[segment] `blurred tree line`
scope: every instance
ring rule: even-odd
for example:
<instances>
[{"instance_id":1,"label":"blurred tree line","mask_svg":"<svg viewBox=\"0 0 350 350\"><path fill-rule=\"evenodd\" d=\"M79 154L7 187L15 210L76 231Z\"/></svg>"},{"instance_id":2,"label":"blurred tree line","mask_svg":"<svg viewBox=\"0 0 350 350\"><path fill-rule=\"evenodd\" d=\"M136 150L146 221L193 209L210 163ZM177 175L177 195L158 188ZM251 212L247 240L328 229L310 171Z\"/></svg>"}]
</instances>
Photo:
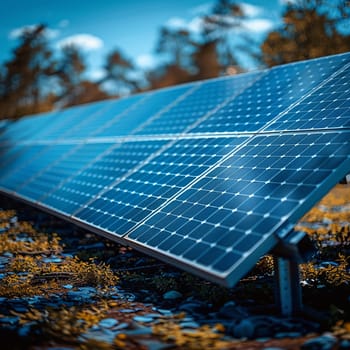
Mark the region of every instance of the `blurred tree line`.
<instances>
[{"instance_id":1,"label":"blurred tree line","mask_svg":"<svg viewBox=\"0 0 350 350\"><path fill-rule=\"evenodd\" d=\"M148 71L143 72L141 80L139 74L135 74L136 68L132 61L117 49L106 57L103 78L98 81L92 81L85 78L87 67L83 53L75 46L65 46L58 55L53 52L45 35L46 26L42 25L27 31L20 37L18 45L14 50L11 59L3 64L0 70L0 119L9 118L17 118L21 116L103 99L119 97L127 92L131 93L230 74L237 74L245 70L238 64L237 53L242 51L263 68L290 62L350 51L349 18L349 3L341 0L335 5L334 0L301 0L288 3L284 9L282 26L268 34L263 43L259 46L252 37L241 37L239 46L233 44L232 37L242 25L245 14L239 3L231 0L217 0L210 13L202 16L200 32L194 35L185 28L161 28L155 52L161 57L163 63Z\"/></svg>"}]
</instances>

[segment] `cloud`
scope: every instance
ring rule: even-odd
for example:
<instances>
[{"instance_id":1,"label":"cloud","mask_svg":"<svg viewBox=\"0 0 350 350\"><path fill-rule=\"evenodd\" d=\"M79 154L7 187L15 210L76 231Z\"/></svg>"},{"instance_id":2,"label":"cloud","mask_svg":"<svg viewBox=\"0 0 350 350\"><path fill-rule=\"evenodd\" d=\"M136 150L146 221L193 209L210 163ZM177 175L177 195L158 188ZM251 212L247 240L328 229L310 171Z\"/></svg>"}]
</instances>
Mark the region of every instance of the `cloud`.
<instances>
[{"instance_id":1,"label":"cloud","mask_svg":"<svg viewBox=\"0 0 350 350\"><path fill-rule=\"evenodd\" d=\"M187 30L192 33L199 33L201 30L203 26L203 20L202 18L197 16L192 19L188 21L182 18L177 17L173 17L169 19L166 23L166 27L171 28L177 30L184 29L182 30Z\"/></svg>"},{"instance_id":2,"label":"cloud","mask_svg":"<svg viewBox=\"0 0 350 350\"><path fill-rule=\"evenodd\" d=\"M192 15L198 16L199 15L208 14L212 8L213 6L213 4L211 3L204 3L202 4L197 6L189 9L189 13Z\"/></svg>"},{"instance_id":3,"label":"cloud","mask_svg":"<svg viewBox=\"0 0 350 350\"><path fill-rule=\"evenodd\" d=\"M11 30L8 37L12 40L17 39L22 36L25 32L29 32L34 30L34 29L38 27L38 24L36 24L31 25L27 25L20 27ZM60 32L59 30L53 29L45 28L43 33L47 39L53 39L59 36Z\"/></svg>"},{"instance_id":4,"label":"cloud","mask_svg":"<svg viewBox=\"0 0 350 350\"><path fill-rule=\"evenodd\" d=\"M264 11L261 7L246 3L243 2L238 4L242 10L245 16L250 17L255 17L260 16L263 12Z\"/></svg>"},{"instance_id":5,"label":"cloud","mask_svg":"<svg viewBox=\"0 0 350 350\"><path fill-rule=\"evenodd\" d=\"M282 6L290 4L295 4L299 2L299 0L279 0L279 2Z\"/></svg>"},{"instance_id":6,"label":"cloud","mask_svg":"<svg viewBox=\"0 0 350 350\"><path fill-rule=\"evenodd\" d=\"M105 75L106 74L105 70L100 68L96 68L96 69L91 70L88 72L90 79L94 81L98 81L102 79Z\"/></svg>"},{"instance_id":7,"label":"cloud","mask_svg":"<svg viewBox=\"0 0 350 350\"><path fill-rule=\"evenodd\" d=\"M102 40L98 37L90 34L78 34L76 35L70 36L63 39L58 42L57 45L59 48L63 48L69 46L75 46L79 48L80 49L87 51L91 51L98 50L102 48L104 44Z\"/></svg>"},{"instance_id":8,"label":"cloud","mask_svg":"<svg viewBox=\"0 0 350 350\"><path fill-rule=\"evenodd\" d=\"M256 18L252 19L247 19L243 21L243 27L246 31L251 32L257 33L266 32L271 30L275 27L276 23L275 24L272 20L260 18Z\"/></svg>"},{"instance_id":9,"label":"cloud","mask_svg":"<svg viewBox=\"0 0 350 350\"><path fill-rule=\"evenodd\" d=\"M149 54L143 54L136 57L135 64L142 69L149 69L155 67L157 63L155 58L153 55Z\"/></svg>"},{"instance_id":10,"label":"cloud","mask_svg":"<svg viewBox=\"0 0 350 350\"><path fill-rule=\"evenodd\" d=\"M175 29L182 29L186 27L186 21L184 19L177 17L172 17L165 23L166 27L169 27Z\"/></svg>"}]
</instances>

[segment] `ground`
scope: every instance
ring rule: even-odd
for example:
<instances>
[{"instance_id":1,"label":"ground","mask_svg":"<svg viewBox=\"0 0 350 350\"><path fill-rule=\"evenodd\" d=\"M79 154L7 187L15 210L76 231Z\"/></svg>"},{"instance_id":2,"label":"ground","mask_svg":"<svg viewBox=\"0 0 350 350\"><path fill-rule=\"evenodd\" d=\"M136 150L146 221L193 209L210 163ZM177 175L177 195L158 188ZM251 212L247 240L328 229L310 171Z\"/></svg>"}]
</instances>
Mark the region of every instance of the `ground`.
<instances>
[{"instance_id":1,"label":"ground","mask_svg":"<svg viewBox=\"0 0 350 350\"><path fill-rule=\"evenodd\" d=\"M348 261L350 246L350 185L338 185L300 221L297 228L306 231L317 246L317 253L310 262L301 266L301 278L304 308L300 314L293 317L282 317L274 303L274 277L273 260L271 256L264 256L252 271L233 289L223 288L191 275L159 261L85 231L49 215L4 197L0 201L0 302L0 331L1 349L87 349L289 349L350 349L350 274Z\"/></svg>"}]
</instances>

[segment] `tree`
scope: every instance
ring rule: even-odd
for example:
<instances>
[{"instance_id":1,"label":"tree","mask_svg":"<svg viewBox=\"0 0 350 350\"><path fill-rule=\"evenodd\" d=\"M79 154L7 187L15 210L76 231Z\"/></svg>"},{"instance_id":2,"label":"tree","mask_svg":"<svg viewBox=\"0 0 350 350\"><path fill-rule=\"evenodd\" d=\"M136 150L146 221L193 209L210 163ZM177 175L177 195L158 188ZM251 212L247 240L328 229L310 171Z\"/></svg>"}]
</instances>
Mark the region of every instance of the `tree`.
<instances>
[{"instance_id":1,"label":"tree","mask_svg":"<svg viewBox=\"0 0 350 350\"><path fill-rule=\"evenodd\" d=\"M328 0L303 0L296 2L292 2L287 6L283 16L284 23L280 30L271 32L261 46L263 60L267 66L271 66L301 60L319 57L327 55L345 52L350 50L350 35L341 32L341 28L344 24L344 21L349 21L349 9L343 1L339 1L338 6L334 7L334 1Z\"/></svg>"},{"instance_id":2,"label":"tree","mask_svg":"<svg viewBox=\"0 0 350 350\"><path fill-rule=\"evenodd\" d=\"M62 57L57 63L57 70L55 73L58 79L58 88L60 92L57 99L58 103L61 107L65 107L106 99L110 97L107 93L101 90L99 83L92 82L84 78L84 74L86 71L86 65L84 55L79 49L79 48L73 45L69 45L62 49Z\"/></svg>"},{"instance_id":3,"label":"tree","mask_svg":"<svg viewBox=\"0 0 350 350\"><path fill-rule=\"evenodd\" d=\"M112 97L109 94L102 90L101 89L99 84L88 80L82 80L76 90L75 95L75 100L76 104L81 104L93 102L108 99Z\"/></svg>"},{"instance_id":4,"label":"tree","mask_svg":"<svg viewBox=\"0 0 350 350\"><path fill-rule=\"evenodd\" d=\"M202 34L204 43L212 46L214 43L218 54L218 59L220 67L220 73L226 73L227 68L233 66L239 66L233 50L234 48L232 44L232 30L241 27L241 22L244 17L244 14L239 4L234 1L226 0L218 0L214 6L210 14L203 17L203 30Z\"/></svg>"},{"instance_id":5,"label":"tree","mask_svg":"<svg viewBox=\"0 0 350 350\"><path fill-rule=\"evenodd\" d=\"M175 64L164 64L166 65L155 67L157 68L146 73L146 77L148 81L149 85L149 89L156 89L171 86L188 82L193 80L190 73L186 70Z\"/></svg>"},{"instance_id":6,"label":"tree","mask_svg":"<svg viewBox=\"0 0 350 350\"><path fill-rule=\"evenodd\" d=\"M104 67L106 74L104 78L100 82L102 85L107 83L109 90L114 90L117 96L121 96L129 93L134 92L139 90L139 85L134 73L135 68L133 64L123 53L118 50L113 50L107 57L106 63Z\"/></svg>"},{"instance_id":7,"label":"tree","mask_svg":"<svg viewBox=\"0 0 350 350\"><path fill-rule=\"evenodd\" d=\"M73 45L69 45L62 48L62 56L58 63L57 68L56 75L58 80L60 91L58 99L62 105L66 106L70 106L75 105L80 103L80 99L81 93L80 94L81 85L83 78L83 74L86 69L86 65L84 61L84 57L77 47Z\"/></svg>"},{"instance_id":8,"label":"tree","mask_svg":"<svg viewBox=\"0 0 350 350\"><path fill-rule=\"evenodd\" d=\"M190 32L185 29L175 29L173 28L161 27L158 43L156 48L156 52L165 56L168 64L175 65L184 69L189 70L191 67L191 55L193 51L194 47L194 43L190 36Z\"/></svg>"},{"instance_id":9,"label":"tree","mask_svg":"<svg viewBox=\"0 0 350 350\"><path fill-rule=\"evenodd\" d=\"M26 30L20 38L20 42L13 52L13 58L9 61L5 63L4 68L0 76L1 81L0 96L0 118L17 118L23 115L35 113L51 109L52 107L52 95L50 90L51 80L54 73L54 63L51 50L49 49L45 34L45 25L39 25L34 28Z\"/></svg>"},{"instance_id":10,"label":"tree","mask_svg":"<svg viewBox=\"0 0 350 350\"><path fill-rule=\"evenodd\" d=\"M220 75L222 70L222 67L219 61L217 45L218 45L218 40L211 40L197 45L197 50L192 54L193 64L196 69L196 74L194 75L194 79L207 79L216 77Z\"/></svg>"}]
</instances>

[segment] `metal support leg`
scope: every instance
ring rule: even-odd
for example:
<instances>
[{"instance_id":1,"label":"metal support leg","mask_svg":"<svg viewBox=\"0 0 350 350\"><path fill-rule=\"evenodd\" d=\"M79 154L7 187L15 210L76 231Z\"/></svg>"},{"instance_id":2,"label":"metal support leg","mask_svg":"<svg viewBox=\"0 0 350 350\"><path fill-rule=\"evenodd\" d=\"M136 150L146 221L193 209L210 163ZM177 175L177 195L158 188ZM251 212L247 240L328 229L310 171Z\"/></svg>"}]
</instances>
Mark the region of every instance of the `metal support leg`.
<instances>
[{"instance_id":1,"label":"metal support leg","mask_svg":"<svg viewBox=\"0 0 350 350\"><path fill-rule=\"evenodd\" d=\"M301 289L299 277L299 267L297 262L292 260L280 257L274 257L275 265L276 287L276 299L279 304L281 311L282 315L289 316L294 315L300 312L302 308L301 293Z\"/></svg>"}]
</instances>

